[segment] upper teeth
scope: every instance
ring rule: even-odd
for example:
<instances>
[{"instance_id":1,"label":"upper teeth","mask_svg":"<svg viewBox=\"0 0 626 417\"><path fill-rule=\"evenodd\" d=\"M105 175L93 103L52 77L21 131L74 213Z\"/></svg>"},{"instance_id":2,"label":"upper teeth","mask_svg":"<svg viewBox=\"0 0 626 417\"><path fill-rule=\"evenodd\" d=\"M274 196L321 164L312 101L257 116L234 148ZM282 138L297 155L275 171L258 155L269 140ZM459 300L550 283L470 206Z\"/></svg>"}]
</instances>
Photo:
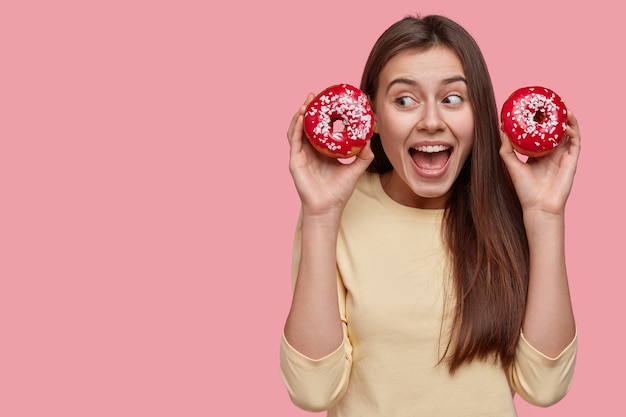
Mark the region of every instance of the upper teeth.
<instances>
[{"instance_id":1,"label":"upper teeth","mask_svg":"<svg viewBox=\"0 0 626 417\"><path fill-rule=\"evenodd\" d=\"M449 146L441 145L429 145L425 146L421 146L413 147L413 149L417 150L417 151L429 153L441 152L449 149L450 147Z\"/></svg>"}]
</instances>

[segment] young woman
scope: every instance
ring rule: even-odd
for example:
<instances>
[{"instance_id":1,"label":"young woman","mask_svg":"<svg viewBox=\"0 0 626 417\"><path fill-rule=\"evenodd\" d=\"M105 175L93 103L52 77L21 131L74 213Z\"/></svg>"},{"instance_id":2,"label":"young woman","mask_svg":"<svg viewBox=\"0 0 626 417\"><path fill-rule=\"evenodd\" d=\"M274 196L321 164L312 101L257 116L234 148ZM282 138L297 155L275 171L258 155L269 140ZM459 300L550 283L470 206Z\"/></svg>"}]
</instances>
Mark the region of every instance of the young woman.
<instances>
[{"instance_id":1,"label":"young woman","mask_svg":"<svg viewBox=\"0 0 626 417\"><path fill-rule=\"evenodd\" d=\"M535 405L548 406L562 399L571 385L577 350L577 338L566 273L564 242L564 214L581 146L577 119L569 111L565 142L549 155L522 162L498 126L498 114L488 70L476 41L460 25L443 16L405 17L386 30L373 47L363 73L361 89L369 95L375 114L374 137L351 164L343 164L316 152L303 136L303 112L313 95L309 95L289 126L290 170L302 204L300 220L296 231L293 262L293 298L281 345L281 374L294 403L305 410L328 411L328 416L446 416L516 416L513 397L516 393Z\"/></svg>"}]
</instances>

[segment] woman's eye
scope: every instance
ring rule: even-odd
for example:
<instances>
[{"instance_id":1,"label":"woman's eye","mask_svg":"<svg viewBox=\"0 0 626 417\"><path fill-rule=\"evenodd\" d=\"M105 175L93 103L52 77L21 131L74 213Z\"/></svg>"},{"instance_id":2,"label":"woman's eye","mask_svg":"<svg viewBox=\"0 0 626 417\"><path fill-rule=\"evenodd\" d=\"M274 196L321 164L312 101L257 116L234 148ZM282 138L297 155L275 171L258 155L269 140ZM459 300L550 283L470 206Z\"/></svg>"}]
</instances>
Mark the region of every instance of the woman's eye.
<instances>
[{"instance_id":1,"label":"woman's eye","mask_svg":"<svg viewBox=\"0 0 626 417\"><path fill-rule=\"evenodd\" d=\"M444 103L449 104L460 104L463 100L461 96L452 94L454 95L452 95L447 96L444 100Z\"/></svg>"},{"instance_id":2,"label":"woman's eye","mask_svg":"<svg viewBox=\"0 0 626 417\"><path fill-rule=\"evenodd\" d=\"M397 104L401 107L406 107L411 105L415 103L415 102L412 98L407 96L403 96L396 99L396 104Z\"/></svg>"}]
</instances>

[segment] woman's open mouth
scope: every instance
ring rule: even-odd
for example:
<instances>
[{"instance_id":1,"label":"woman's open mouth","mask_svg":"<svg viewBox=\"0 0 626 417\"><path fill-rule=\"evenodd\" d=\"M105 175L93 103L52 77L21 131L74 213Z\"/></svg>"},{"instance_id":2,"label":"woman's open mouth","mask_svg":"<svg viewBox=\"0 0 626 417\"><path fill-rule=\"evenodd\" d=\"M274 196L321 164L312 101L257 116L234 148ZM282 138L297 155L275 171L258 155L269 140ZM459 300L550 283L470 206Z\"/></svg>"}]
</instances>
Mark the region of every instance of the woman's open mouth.
<instances>
[{"instance_id":1,"label":"woman's open mouth","mask_svg":"<svg viewBox=\"0 0 626 417\"><path fill-rule=\"evenodd\" d=\"M451 147L446 145L423 145L410 148L409 151L412 159L419 170L428 175L434 175L444 172L451 154Z\"/></svg>"}]
</instances>

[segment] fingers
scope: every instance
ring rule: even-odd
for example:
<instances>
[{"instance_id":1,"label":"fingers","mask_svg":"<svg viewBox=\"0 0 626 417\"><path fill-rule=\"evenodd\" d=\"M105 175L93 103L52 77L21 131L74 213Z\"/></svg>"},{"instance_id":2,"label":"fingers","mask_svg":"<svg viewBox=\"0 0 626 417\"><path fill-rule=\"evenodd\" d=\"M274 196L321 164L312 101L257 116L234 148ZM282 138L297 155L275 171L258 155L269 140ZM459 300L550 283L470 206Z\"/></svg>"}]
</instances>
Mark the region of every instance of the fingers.
<instances>
[{"instance_id":1,"label":"fingers","mask_svg":"<svg viewBox=\"0 0 626 417\"><path fill-rule=\"evenodd\" d=\"M578 120L571 109L568 109L567 116L567 122L569 127L573 127L574 129L578 131L579 129L579 127Z\"/></svg>"},{"instance_id":2,"label":"fingers","mask_svg":"<svg viewBox=\"0 0 626 417\"><path fill-rule=\"evenodd\" d=\"M580 135L580 129L578 121L572 110L568 108L567 121L568 125L564 133L576 141L579 142L581 138Z\"/></svg>"},{"instance_id":3,"label":"fingers","mask_svg":"<svg viewBox=\"0 0 626 417\"><path fill-rule=\"evenodd\" d=\"M310 100L312 94L310 92L308 96L307 94L307 98L305 101L294 115L292 118L287 134L287 137L290 142L291 138L295 132L295 125L298 121L298 118L302 117Z\"/></svg>"},{"instance_id":4,"label":"fingers","mask_svg":"<svg viewBox=\"0 0 626 417\"><path fill-rule=\"evenodd\" d=\"M574 157L574 161L577 161L580 153L581 143L581 138L579 122L573 113L572 110L568 109L567 122L568 125L565 131L565 135L567 136L567 144L568 154Z\"/></svg>"},{"instance_id":5,"label":"fingers","mask_svg":"<svg viewBox=\"0 0 626 417\"><path fill-rule=\"evenodd\" d=\"M290 125L287 132L287 138L291 148L291 150L296 152L300 150L302 145L303 126L304 120L304 114L307 106L315 96L311 93L309 93L306 99L292 118Z\"/></svg>"}]
</instances>

